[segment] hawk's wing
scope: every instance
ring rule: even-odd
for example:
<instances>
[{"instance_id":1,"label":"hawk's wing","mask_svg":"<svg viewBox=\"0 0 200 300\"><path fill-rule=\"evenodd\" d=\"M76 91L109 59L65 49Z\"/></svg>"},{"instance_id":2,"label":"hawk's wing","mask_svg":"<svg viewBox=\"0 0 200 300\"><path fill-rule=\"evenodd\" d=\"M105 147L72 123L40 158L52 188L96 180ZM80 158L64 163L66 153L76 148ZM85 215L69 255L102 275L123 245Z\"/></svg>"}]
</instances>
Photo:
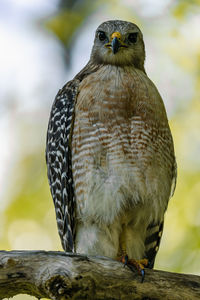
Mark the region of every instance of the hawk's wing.
<instances>
[{"instance_id":1,"label":"hawk's wing","mask_svg":"<svg viewBox=\"0 0 200 300\"><path fill-rule=\"evenodd\" d=\"M148 260L148 266L149 268L153 268L156 256L160 245L160 241L162 236L163 230L164 221L163 219L160 223L156 224L152 223L148 225L147 231L145 243L145 256Z\"/></svg>"},{"instance_id":2,"label":"hawk's wing","mask_svg":"<svg viewBox=\"0 0 200 300\"><path fill-rule=\"evenodd\" d=\"M78 88L79 80L72 80L65 85L58 93L53 104L48 125L46 149L46 157L48 173L48 178L55 207L56 216L58 229L64 251L74 251L75 220L75 203L73 187L72 168L70 143L71 137L71 133L73 122L75 102Z\"/></svg>"},{"instance_id":3,"label":"hawk's wing","mask_svg":"<svg viewBox=\"0 0 200 300\"><path fill-rule=\"evenodd\" d=\"M145 256L148 260L148 266L149 268L153 268L155 260L155 258L159 249L161 239L163 231L164 220L161 220L160 223L156 224L152 223L148 226L146 235L145 246ZM172 197L176 186L177 170L177 166L175 158L174 159L174 163L172 169L172 176L171 193L170 197Z\"/></svg>"},{"instance_id":4,"label":"hawk's wing","mask_svg":"<svg viewBox=\"0 0 200 300\"><path fill-rule=\"evenodd\" d=\"M73 127L75 105L79 84L83 79L86 76L96 71L99 67L98 65L93 65L89 62L76 76L73 80L68 82L58 93L53 104L51 111L47 134L46 153L46 157L48 173L48 178L56 212L57 225L63 248L65 251L74 252L75 228L76 223L75 218L76 209L73 183L71 153L71 142Z\"/></svg>"}]
</instances>

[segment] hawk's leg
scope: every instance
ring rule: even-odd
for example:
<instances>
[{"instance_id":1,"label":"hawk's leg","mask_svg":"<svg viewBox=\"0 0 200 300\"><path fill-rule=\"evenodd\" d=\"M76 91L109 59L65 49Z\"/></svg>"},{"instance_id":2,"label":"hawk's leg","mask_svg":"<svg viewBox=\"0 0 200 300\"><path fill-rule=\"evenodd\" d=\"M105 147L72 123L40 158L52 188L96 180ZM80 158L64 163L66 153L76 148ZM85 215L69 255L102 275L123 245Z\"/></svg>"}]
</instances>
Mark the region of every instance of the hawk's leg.
<instances>
[{"instance_id":1,"label":"hawk's leg","mask_svg":"<svg viewBox=\"0 0 200 300\"><path fill-rule=\"evenodd\" d=\"M145 272L144 268L148 266L148 259L145 258L143 259L138 260L134 259L129 259L128 254L127 256L125 237L125 227L124 229L120 236L119 243L119 249L117 257L117 261L118 260L124 264L125 267L126 265L133 271L135 268L142 277L141 282L144 282Z\"/></svg>"}]
</instances>

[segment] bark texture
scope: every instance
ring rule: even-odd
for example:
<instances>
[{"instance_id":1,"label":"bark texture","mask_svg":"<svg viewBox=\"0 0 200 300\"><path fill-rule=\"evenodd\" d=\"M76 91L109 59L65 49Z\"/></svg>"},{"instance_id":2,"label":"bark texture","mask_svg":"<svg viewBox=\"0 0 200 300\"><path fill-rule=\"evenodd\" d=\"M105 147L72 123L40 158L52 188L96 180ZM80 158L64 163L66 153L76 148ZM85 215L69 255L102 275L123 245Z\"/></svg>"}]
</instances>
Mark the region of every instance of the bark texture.
<instances>
[{"instance_id":1,"label":"bark texture","mask_svg":"<svg viewBox=\"0 0 200 300\"><path fill-rule=\"evenodd\" d=\"M68 253L61 252L31 251L0 251L0 299L8 298L21 293L32 295L38 298L46 298L59 300L72 299L93 299L91 300L100 299L112 300L116 299L125 300L131 299L144 300L155 300L159 299L174 300L185 300L200 299L200 277L194 275L180 274L154 270L146 270L145 280L141 284L141 277L135 272L123 267L121 263L105 257L94 257Z\"/></svg>"}]
</instances>

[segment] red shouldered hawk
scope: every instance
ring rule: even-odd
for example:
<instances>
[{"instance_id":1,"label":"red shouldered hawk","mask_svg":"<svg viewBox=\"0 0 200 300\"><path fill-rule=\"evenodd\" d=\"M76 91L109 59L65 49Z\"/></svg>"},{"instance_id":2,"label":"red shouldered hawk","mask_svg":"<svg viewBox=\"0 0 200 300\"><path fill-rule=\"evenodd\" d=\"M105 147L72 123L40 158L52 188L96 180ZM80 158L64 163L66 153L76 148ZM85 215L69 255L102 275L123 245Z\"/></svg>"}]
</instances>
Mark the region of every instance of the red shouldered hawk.
<instances>
[{"instance_id":1,"label":"red shouldered hawk","mask_svg":"<svg viewBox=\"0 0 200 300\"><path fill-rule=\"evenodd\" d=\"M58 92L51 111L48 129L46 155L49 181L55 208L59 233L64 250L94 255L102 255L123 261L127 258L140 260L146 258L148 262L148 267L153 267L156 254L158 250L163 228L164 215L170 197L174 191L176 179L176 166L173 142L164 105L161 97L155 86L146 74L144 67L145 51L142 33L136 25L125 21L114 20L102 23L97 29L90 59L87 65L69 82Z\"/></svg>"}]
</instances>

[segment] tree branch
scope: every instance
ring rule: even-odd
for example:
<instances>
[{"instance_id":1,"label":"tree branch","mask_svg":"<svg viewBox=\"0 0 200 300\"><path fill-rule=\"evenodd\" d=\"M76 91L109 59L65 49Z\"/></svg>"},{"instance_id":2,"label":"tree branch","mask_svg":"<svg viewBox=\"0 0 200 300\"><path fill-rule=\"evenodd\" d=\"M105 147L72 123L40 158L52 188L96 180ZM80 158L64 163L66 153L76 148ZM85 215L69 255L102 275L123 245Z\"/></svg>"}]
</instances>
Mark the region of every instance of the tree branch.
<instances>
[{"instance_id":1,"label":"tree branch","mask_svg":"<svg viewBox=\"0 0 200 300\"><path fill-rule=\"evenodd\" d=\"M61 252L29 251L0 251L0 299L8 298L21 293L32 295L38 298L47 298L59 300L70 299L105 299L109 300L120 299L154 300L158 299L179 300L200 299L200 276L172 273L153 270L146 270L145 282L141 284L141 277L136 273L131 272L128 268L124 268L121 263L105 257L94 257L82 255Z\"/></svg>"}]
</instances>

